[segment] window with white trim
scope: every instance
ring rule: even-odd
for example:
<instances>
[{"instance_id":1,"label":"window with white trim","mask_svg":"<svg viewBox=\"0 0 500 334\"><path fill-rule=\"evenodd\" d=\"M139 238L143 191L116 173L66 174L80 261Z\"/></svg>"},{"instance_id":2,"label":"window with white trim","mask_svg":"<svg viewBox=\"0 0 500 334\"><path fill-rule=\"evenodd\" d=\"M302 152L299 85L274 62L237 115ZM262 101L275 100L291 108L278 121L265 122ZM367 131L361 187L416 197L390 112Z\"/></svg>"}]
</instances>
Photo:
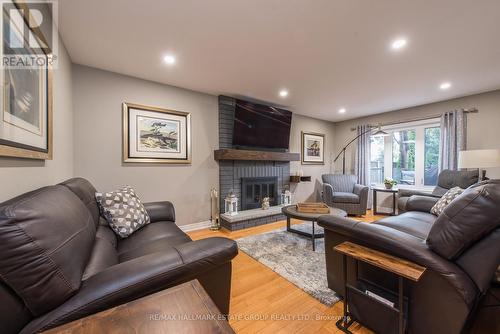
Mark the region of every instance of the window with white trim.
<instances>
[{"instance_id":1,"label":"window with white trim","mask_svg":"<svg viewBox=\"0 0 500 334\"><path fill-rule=\"evenodd\" d=\"M382 130L388 133L388 136L371 136L370 145L370 153L371 157L370 168L370 178L371 184L381 184L386 177L396 180L400 187L410 187L423 188L435 186L437 183L439 156L440 134L440 128L439 119L426 120L408 123L404 123L382 127Z\"/></svg>"}]
</instances>

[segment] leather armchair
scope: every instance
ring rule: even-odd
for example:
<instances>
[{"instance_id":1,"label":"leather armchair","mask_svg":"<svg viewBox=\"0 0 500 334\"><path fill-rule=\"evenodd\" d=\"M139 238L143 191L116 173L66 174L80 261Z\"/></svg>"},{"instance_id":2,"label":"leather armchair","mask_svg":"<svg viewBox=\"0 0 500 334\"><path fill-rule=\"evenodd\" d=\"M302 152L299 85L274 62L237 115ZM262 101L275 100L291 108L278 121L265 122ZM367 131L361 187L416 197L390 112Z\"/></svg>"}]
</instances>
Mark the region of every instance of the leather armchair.
<instances>
[{"instance_id":1,"label":"leather armchair","mask_svg":"<svg viewBox=\"0 0 500 334\"><path fill-rule=\"evenodd\" d=\"M357 184L357 177L354 175L332 174L325 174L321 176L323 181L322 190L322 196L323 200L327 205L341 209L352 215L362 215L366 214L369 187L363 185Z\"/></svg>"}]
</instances>

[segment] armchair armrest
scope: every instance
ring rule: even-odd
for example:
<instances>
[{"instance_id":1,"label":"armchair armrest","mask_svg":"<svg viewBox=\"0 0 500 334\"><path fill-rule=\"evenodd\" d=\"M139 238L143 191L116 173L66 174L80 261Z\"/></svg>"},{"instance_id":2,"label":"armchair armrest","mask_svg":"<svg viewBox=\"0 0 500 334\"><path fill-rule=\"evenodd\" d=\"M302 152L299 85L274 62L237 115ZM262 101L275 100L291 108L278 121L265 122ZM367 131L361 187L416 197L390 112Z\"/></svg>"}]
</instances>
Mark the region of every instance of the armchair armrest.
<instances>
[{"instance_id":1,"label":"armchair armrest","mask_svg":"<svg viewBox=\"0 0 500 334\"><path fill-rule=\"evenodd\" d=\"M359 184L355 184L353 189L353 193L359 196L359 202L361 206L361 211L365 211L367 207L368 198L369 192L369 187L364 185Z\"/></svg>"},{"instance_id":2,"label":"armchair armrest","mask_svg":"<svg viewBox=\"0 0 500 334\"><path fill-rule=\"evenodd\" d=\"M172 203L168 201L161 201L159 202L152 202L143 204L149 216L150 216L151 222L164 221L168 221L175 222L175 211L174 207Z\"/></svg>"},{"instance_id":3,"label":"armchair armrest","mask_svg":"<svg viewBox=\"0 0 500 334\"><path fill-rule=\"evenodd\" d=\"M439 274L452 286L456 289L466 304L470 306L474 303L476 289L474 284L463 270L460 269L455 263L448 261L432 251L427 245L425 241L411 235L392 228L374 223L370 224L356 221L346 218L335 216L323 216L318 219L318 224L324 228L327 233L334 233L342 235L347 239L380 251L409 260L425 267ZM334 252L334 250L326 249L326 252Z\"/></svg>"},{"instance_id":4,"label":"armchair armrest","mask_svg":"<svg viewBox=\"0 0 500 334\"><path fill-rule=\"evenodd\" d=\"M210 270L230 262L238 253L235 241L219 237L199 240L173 247L170 251L150 254L112 266L93 276L83 282L79 291L62 305L41 317L34 320L25 327L21 333L31 333L45 330L127 302L190 280Z\"/></svg>"},{"instance_id":5,"label":"armchair armrest","mask_svg":"<svg viewBox=\"0 0 500 334\"><path fill-rule=\"evenodd\" d=\"M439 199L440 198L434 197L416 195L412 195L408 200L405 207L405 211L420 211L429 213L431 209L436 203Z\"/></svg>"},{"instance_id":6,"label":"armchair armrest","mask_svg":"<svg viewBox=\"0 0 500 334\"><path fill-rule=\"evenodd\" d=\"M323 183L322 188L323 186L322 195L323 202L330 206L332 205L333 201L334 191L332 185L331 185L327 183Z\"/></svg>"}]
</instances>

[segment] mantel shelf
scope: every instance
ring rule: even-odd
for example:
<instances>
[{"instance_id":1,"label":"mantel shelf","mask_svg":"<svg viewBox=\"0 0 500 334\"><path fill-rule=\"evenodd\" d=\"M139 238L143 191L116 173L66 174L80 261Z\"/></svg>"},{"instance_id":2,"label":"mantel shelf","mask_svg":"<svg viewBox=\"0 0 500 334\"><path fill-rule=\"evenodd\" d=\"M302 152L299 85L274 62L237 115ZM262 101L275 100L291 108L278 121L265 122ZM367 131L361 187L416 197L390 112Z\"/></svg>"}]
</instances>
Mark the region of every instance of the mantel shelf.
<instances>
[{"instance_id":1,"label":"mantel shelf","mask_svg":"<svg viewBox=\"0 0 500 334\"><path fill-rule=\"evenodd\" d=\"M214 158L216 161L223 160L235 160L258 161L300 161L300 154L298 153L279 152L267 151L244 150L234 149L220 149L214 151Z\"/></svg>"}]
</instances>

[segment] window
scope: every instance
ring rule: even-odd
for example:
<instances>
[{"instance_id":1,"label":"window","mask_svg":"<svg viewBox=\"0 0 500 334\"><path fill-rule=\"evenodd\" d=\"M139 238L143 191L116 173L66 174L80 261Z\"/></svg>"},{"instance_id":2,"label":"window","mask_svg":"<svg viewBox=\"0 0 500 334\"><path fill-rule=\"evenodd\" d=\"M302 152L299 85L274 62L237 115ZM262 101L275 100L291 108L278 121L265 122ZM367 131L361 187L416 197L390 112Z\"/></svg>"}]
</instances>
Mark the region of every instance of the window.
<instances>
[{"instance_id":1,"label":"window","mask_svg":"<svg viewBox=\"0 0 500 334\"><path fill-rule=\"evenodd\" d=\"M371 156L370 167L371 184L382 184L385 177L393 178L402 186L413 186L418 187L435 186L437 182L439 156L440 134L439 119L430 120L394 125L382 128L390 136L372 136L370 142Z\"/></svg>"}]
</instances>

